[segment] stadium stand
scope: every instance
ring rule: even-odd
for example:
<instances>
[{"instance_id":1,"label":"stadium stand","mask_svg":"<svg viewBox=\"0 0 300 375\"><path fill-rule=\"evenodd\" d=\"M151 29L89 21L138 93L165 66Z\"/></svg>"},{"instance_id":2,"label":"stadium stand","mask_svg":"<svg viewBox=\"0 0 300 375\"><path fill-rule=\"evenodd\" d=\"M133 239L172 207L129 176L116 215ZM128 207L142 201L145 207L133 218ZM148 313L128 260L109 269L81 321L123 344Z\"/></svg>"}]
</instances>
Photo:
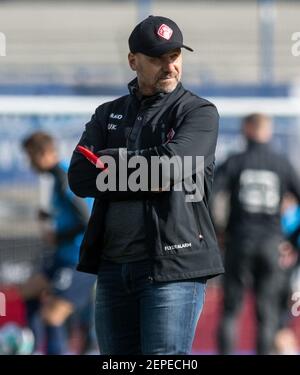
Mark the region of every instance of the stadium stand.
<instances>
[{"instance_id":1,"label":"stadium stand","mask_svg":"<svg viewBox=\"0 0 300 375\"><path fill-rule=\"evenodd\" d=\"M38 83L43 82L93 85L97 84L119 85L128 81L130 74L127 68L127 36L138 16L136 1L96 1L76 2L28 1L16 2L1 2L0 23L1 31L6 33L7 41L7 57L0 62L0 83ZM259 42L260 34L258 1L225 1L189 1L177 2L175 7L168 1L151 1L153 14L164 14L177 20L185 32L185 38L195 50L195 54L185 54L185 83L197 85L207 82L243 84L260 82L261 47ZM291 34L298 30L299 21L300 3L295 1L277 1L274 17L274 83L287 82L299 77L299 63L291 53Z\"/></svg>"}]
</instances>

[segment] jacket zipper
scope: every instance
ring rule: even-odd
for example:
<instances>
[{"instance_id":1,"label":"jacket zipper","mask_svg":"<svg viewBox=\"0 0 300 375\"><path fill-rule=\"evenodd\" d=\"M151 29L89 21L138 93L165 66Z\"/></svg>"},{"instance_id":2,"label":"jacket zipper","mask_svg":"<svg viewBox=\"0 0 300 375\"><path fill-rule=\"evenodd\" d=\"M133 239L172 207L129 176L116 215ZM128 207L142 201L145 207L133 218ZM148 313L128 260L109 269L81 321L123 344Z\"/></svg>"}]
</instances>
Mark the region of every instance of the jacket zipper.
<instances>
[{"instance_id":1,"label":"jacket zipper","mask_svg":"<svg viewBox=\"0 0 300 375\"><path fill-rule=\"evenodd\" d=\"M198 234L198 239L200 240L204 240L203 234L199 218L198 219L198 215L195 204L194 202L191 202L193 208L194 218L196 223Z\"/></svg>"},{"instance_id":2,"label":"jacket zipper","mask_svg":"<svg viewBox=\"0 0 300 375\"><path fill-rule=\"evenodd\" d=\"M146 236L146 241L147 241L146 245L148 252L149 258L150 256L151 272L149 276L148 275L148 280L149 282L153 282L154 280L153 274L154 275L153 259L151 251L151 249L149 249L149 243L150 243L147 238L147 234ZM147 214L148 216L151 208L152 210L152 204L151 206L150 200L146 199L144 202L144 222L146 227L147 225Z\"/></svg>"}]
</instances>

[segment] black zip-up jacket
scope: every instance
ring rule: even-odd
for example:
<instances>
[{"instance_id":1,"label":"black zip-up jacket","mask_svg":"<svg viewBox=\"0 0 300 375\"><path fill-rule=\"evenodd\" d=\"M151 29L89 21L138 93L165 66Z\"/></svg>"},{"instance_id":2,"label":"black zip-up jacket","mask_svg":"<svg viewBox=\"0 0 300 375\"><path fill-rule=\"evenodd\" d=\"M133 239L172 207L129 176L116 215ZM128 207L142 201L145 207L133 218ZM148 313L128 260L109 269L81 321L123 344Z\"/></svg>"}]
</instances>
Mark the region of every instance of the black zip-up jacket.
<instances>
[{"instance_id":1,"label":"black zip-up jacket","mask_svg":"<svg viewBox=\"0 0 300 375\"><path fill-rule=\"evenodd\" d=\"M194 160L196 156L204 156L204 174L203 199L191 203L186 201L185 190L175 191L172 185L169 191L130 191L100 192L96 186L96 179L100 171L79 153L74 151L68 173L70 188L77 195L83 197L94 197L95 201L90 220L81 247L80 258L77 270L96 274L98 271L103 240L106 207L109 200L142 199L144 204L147 245L152 262L152 280L165 281L216 276L224 271L210 214L208 202L212 186L219 117L216 108L212 103L193 94L187 90L179 83L173 92L139 99L136 93L137 83L136 78L129 86L130 94L99 106L89 122L79 142L80 145L89 147L101 155L111 155L117 159L119 148L125 148L134 141L136 146L134 151L126 150L128 160L134 156L144 156L148 162L150 176L150 156L180 157L193 156L193 168L195 168ZM171 184L175 182L175 177L171 173ZM193 179L197 170L193 169ZM133 169L128 170L128 176Z\"/></svg>"},{"instance_id":2,"label":"black zip-up jacket","mask_svg":"<svg viewBox=\"0 0 300 375\"><path fill-rule=\"evenodd\" d=\"M269 236L282 235L280 219L281 213L281 205L284 194L290 191L300 202L300 179L289 161L283 156L273 151L269 144L249 141L247 149L243 152L231 156L221 165L217 169L215 174L214 189L214 195L221 191L226 191L230 193L230 212L226 230L230 238L245 237L252 237L264 239L267 235Z\"/></svg>"}]
</instances>

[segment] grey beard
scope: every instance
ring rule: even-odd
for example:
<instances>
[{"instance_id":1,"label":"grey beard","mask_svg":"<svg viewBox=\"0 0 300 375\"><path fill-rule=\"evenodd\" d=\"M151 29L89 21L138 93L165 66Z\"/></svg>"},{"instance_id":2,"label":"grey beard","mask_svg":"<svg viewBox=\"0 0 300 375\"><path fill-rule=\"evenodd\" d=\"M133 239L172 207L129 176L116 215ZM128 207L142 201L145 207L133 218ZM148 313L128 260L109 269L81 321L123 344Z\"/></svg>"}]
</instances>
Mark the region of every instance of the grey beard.
<instances>
[{"instance_id":1,"label":"grey beard","mask_svg":"<svg viewBox=\"0 0 300 375\"><path fill-rule=\"evenodd\" d=\"M176 82L174 85L175 86L168 86L168 87L161 85L158 83L156 86L156 92L159 93L170 93L175 90L179 81L177 79Z\"/></svg>"}]
</instances>

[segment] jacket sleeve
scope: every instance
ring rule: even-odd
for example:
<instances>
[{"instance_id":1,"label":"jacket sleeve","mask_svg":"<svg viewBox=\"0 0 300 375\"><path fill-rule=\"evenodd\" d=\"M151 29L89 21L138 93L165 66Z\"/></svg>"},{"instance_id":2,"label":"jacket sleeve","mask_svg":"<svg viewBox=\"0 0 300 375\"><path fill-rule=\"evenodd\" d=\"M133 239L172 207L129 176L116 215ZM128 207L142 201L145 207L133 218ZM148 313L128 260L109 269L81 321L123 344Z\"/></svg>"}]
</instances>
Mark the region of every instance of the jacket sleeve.
<instances>
[{"instance_id":1,"label":"jacket sleeve","mask_svg":"<svg viewBox=\"0 0 300 375\"><path fill-rule=\"evenodd\" d=\"M234 162L233 156L229 158L216 168L214 176L213 191L212 198L210 202L210 206L215 229L218 235L220 243L223 243L224 239L223 235L226 228L228 222L228 218L230 211L230 199L234 182L236 179L235 175L236 175L237 166Z\"/></svg>"},{"instance_id":2,"label":"jacket sleeve","mask_svg":"<svg viewBox=\"0 0 300 375\"><path fill-rule=\"evenodd\" d=\"M80 153L75 150L73 153L68 171L68 180L70 188L78 197L101 197L106 193L101 193L96 186L96 179L100 171L101 170L97 168L92 164ZM105 113L103 106L97 108L90 121L86 124L85 129L78 144L87 147L93 151L97 151L105 148L106 142L106 136L105 129L103 125L103 120Z\"/></svg>"},{"instance_id":3,"label":"jacket sleeve","mask_svg":"<svg viewBox=\"0 0 300 375\"><path fill-rule=\"evenodd\" d=\"M229 158L216 168L214 178L214 185L213 190L214 194L217 194L221 192L230 192L232 187L232 183L234 178L234 172L236 168L236 165L231 161L233 160L230 156Z\"/></svg>"},{"instance_id":4,"label":"jacket sleeve","mask_svg":"<svg viewBox=\"0 0 300 375\"><path fill-rule=\"evenodd\" d=\"M182 170L182 166L184 162L184 157L190 157L191 163L191 175L195 174L198 170L199 165L196 162L196 157L203 157L203 164L204 168L210 165L214 162L218 132L219 120L219 116L216 108L212 103L192 109L188 112L183 119L181 124L175 131L174 137L169 141L163 144L153 147L134 151L122 150L119 156L119 149L109 149L103 150L98 154L112 156L116 161L117 169L118 167L118 159L126 158L129 162L131 158L142 157L146 159L149 179L151 179L151 157L159 157L160 170L159 189L164 189L160 182L169 180L171 186L183 180L187 176ZM170 170L170 159L175 157L173 166ZM131 173L133 169L128 169L127 174ZM181 164L175 162L179 160Z\"/></svg>"},{"instance_id":5,"label":"jacket sleeve","mask_svg":"<svg viewBox=\"0 0 300 375\"><path fill-rule=\"evenodd\" d=\"M102 191L97 188L97 178L102 171L94 165L75 149L73 153L68 171L68 181L71 191L80 198L89 197L107 200L116 200L139 199L144 199L144 192L118 191L118 188L114 191ZM96 111L89 122L85 125L85 129L77 145L81 145L100 155L101 150L105 149L107 136L106 133L105 123L106 117L106 108L102 104Z\"/></svg>"},{"instance_id":6,"label":"jacket sleeve","mask_svg":"<svg viewBox=\"0 0 300 375\"><path fill-rule=\"evenodd\" d=\"M138 154L145 157L150 163L151 159L151 156L168 156L166 157L179 156L182 160L186 156L191 156L193 159L197 156L204 156L204 166L208 166L214 161L218 130L219 115L216 109L213 105L207 105L192 110L188 113L186 115L182 123L175 132L175 134L171 141L156 147L140 150Z\"/></svg>"}]
</instances>

